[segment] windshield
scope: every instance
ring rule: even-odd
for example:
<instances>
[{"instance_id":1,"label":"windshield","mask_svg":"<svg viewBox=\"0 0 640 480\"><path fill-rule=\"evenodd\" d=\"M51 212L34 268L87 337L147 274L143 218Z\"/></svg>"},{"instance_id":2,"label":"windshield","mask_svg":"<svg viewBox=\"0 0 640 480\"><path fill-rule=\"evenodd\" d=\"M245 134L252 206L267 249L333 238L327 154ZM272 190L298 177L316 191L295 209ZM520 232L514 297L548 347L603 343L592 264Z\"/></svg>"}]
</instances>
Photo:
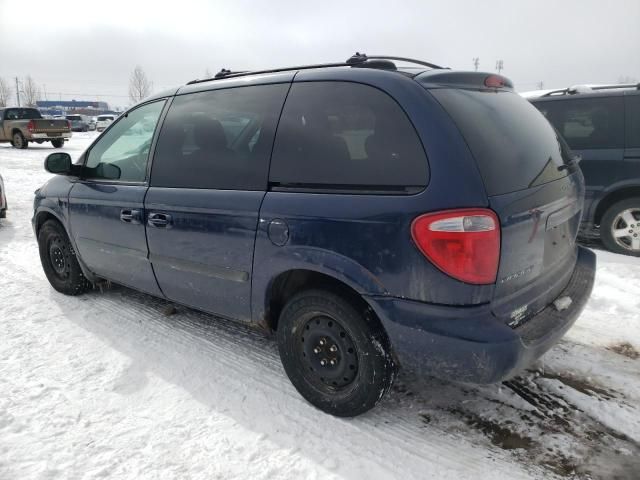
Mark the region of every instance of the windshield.
<instances>
[{"instance_id":1,"label":"windshield","mask_svg":"<svg viewBox=\"0 0 640 480\"><path fill-rule=\"evenodd\" d=\"M27 108L11 108L6 111L5 115L5 119L10 120L18 120L41 119L42 117L40 113L37 109Z\"/></svg>"},{"instance_id":2,"label":"windshield","mask_svg":"<svg viewBox=\"0 0 640 480\"><path fill-rule=\"evenodd\" d=\"M97 120L98 121L109 121L113 120L113 117L109 116L99 116Z\"/></svg>"},{"instance_id":3,"label":"windshield","mask_svg":"<svg viewBox=\"0 0 640 480\"><path fill-rule=\"evenodd\" d=\"M67 121L68 120L75 121L80 121L82 120L81 116L77 115L68 115L70 116L66 116Z\"/></svg>"},{"instance_id":4,"label":"windshield","mask_svg":"<svg viewBox=\"0 0 640 480\"><path fill-rule=\"evenodd\" d=\"M497 195L526 189L565 177L572 171L563 166L572 162L569 150L563 146L557 133L545 118L535 107L515 93L508 91L467 90L463 89L431 89L430 91L451 116L463 135L478 165L489 195Z\"/></svg>"}]
</instances>

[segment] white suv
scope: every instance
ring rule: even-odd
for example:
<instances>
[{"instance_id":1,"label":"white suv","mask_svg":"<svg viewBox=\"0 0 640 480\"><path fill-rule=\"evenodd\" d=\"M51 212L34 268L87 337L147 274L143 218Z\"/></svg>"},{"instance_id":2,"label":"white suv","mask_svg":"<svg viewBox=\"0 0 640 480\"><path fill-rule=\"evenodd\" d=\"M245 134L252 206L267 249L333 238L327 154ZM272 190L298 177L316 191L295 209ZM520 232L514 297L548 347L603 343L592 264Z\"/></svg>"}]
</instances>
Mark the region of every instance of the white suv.
<instances>
[{"instance_id":1,"label":"white suv","mask_svg":"<svg viewBox=\"0 0 640 480\"><path fill-rule=\"evenodd\" d=\"M97 117L96 129L98 132L102 132L104 130L114 121L116 117L115 115L109 115L111 114L107 115L101 115Z\"/></svg>"}]
</instances>

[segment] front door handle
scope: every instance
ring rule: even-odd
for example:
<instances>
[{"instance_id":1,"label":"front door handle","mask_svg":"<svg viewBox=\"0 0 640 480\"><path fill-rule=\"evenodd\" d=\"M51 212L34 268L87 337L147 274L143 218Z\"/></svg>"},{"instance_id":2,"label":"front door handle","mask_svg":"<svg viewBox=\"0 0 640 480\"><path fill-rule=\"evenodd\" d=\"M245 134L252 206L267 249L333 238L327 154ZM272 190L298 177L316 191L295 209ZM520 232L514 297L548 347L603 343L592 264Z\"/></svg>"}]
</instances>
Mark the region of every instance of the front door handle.
<instances>
[{"instance_id":1,"label":"front door handle","mask_svg":"<svg viewBox=\"0 0 640 480\"><path fill-rule=\"evenodd\" d=\"M123 209L120 214L120 218L122 222L133 224L141 224L141 214L140 210L130 209Z\"/></svg>"},{"instance_id":2,"label":"front door handle","mask_svg":"<svg viewBox=\"0 0 640 480\"><path fill-rule=\"evenodd\" d=\"M148 225L153 227L160 228L170 228L172 223L172 219L171 215L162 213L156 213L154 212L149 214L148 219Z\"/></svg>"}]
</instances>

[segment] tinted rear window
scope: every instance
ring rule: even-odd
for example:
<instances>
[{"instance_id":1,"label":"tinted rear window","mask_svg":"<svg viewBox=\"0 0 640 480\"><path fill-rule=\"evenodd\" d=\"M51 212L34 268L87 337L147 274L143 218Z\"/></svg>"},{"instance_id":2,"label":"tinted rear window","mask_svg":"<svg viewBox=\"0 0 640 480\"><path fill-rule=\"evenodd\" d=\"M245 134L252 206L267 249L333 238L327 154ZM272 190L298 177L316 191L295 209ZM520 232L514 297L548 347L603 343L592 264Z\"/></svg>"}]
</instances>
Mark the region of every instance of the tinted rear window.
<instances>
[{"instance_id":1,"label":"tinted rear window","mask_svg":"<svg viewBox=\"0 0 640 480\"><path fill-rule=\"evenodd\" d=\"M541 101L535 105L555 127L565 139L572 149L611 149L624 147L624 106L622 97L592 98L559 99L555 101Z\"/></svg>"},{"instance_id":2,"label":"tinted rear window","mask_svg":"<svg viewBox=\"0 0 640 480\"><path fill-rule=\"evenodd\" d=\"M11 109L7 109L5 115L5 119L12 120L17 120L38 119L43 118L38 110L29 108L13 108Z\"/></svg>"},{"instance_id":3,"label":"tinted rear window","mask_svg":"<svg viewBox=\"0 0 640 480\"><path fill-rule=\"evenodd\" d=\"M343 82L311 82L307 83L294 83L288 95L279 125L275 143L270 173L270 181L280 185L335 189L410 191L423 189L428 180L428 169L426 156L420 139L405 113L391 97L376 88L360 84Z\"/></svg>"},{"instance_id":4,"label":"tinted rear window","mask_svg":"<svg viewBox=\"0 0 640 480\"><path fill-rule=\"evenodd\" d=\"M249 190L266 190L269 162L278 117L289 85L285 84L267 85L240 87L181 95L175 98L164 121L155 152L151 181L152 186L179 188L195 188Z\"/></svg>"},{"instance_id":5,"label":"tinted rear window","mask_svg":"<svg viewBox=\"0 0 640 480\"><path fill-rule=\"evenodd\" d=\"M65 119L73 121L78 121L82 120L82 117L80 116L74 115L70 115L65 117L67 118Z\"/></svg>"},{"instance_id":6,"label":"tinted rear window","mask_svg":"<svg viewBox=\"0 0 640 480\"><path fill-rule=\"evenodd\" d=\"M486 188L489 195L497 195L529 188L562 178L568 174L568 169L558 169L569 161L570 153L563 146L555 130L533 105L515 93L506 91L487 91L452 89L432 89L430 91L449 113L460 130L476 160Z\"/></svg>"}]
</instances>

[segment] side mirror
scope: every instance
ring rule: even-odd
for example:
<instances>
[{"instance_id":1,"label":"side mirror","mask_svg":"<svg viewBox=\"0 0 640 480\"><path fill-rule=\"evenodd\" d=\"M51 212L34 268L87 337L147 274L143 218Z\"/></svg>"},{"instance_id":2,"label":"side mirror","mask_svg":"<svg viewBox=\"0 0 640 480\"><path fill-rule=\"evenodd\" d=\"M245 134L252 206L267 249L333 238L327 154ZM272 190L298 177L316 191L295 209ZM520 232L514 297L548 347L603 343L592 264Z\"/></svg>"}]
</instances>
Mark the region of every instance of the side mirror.
<instances>
[{"instance_id":1,"label":"side mirror","mask_svg":"<svg viewBox=\"0 0 640 480\"><path fill-rule=\"evenodd\" d=\"M45 160L45 170L51 173L61 175L71 175L71 170L72 164L70 154L62 152L56 152L58 153L53 153L47 156Z\"/></svg>"}]
</instances>

